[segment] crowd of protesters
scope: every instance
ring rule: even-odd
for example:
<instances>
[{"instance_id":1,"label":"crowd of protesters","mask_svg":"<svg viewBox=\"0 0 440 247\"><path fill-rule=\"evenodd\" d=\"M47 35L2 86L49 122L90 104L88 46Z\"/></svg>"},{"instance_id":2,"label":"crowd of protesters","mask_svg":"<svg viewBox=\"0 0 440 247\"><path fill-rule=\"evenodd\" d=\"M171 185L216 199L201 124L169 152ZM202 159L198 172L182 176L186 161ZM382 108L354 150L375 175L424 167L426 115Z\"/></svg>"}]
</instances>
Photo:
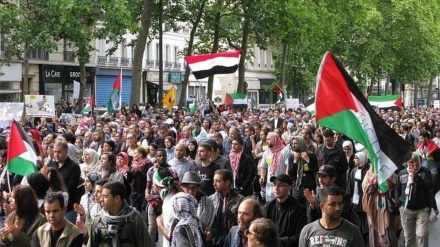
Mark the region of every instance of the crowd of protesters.
<instances>
[{"instance_id":1,"label":"crowd of protesters","mask_svg":"<svg viewBox=\"0 0 440 247\"><path fill-rule=\"evenodd\" d=\"M8 173L1 183L5 224L1 232L0 245L13 246L271 246L397 246L398 237L403 236L406 246L428 246L428 221L437 219L439 213L435 198L440 183L437 177L440 155L440 116L432 109L421 108L399 111L377 111L383 120L414 148L414 154L410 160L388 180L388 192L379 191L378 179L364 148L338 132L318 126L309 112L301 109L217 109L193 114L178 110L173 111L147 106L140 108L134 104L129 110L124 107L115 114L89 114L75 124L64 122L59 116L20 121L32 140L38 157L37 167L39 171L24 177ZM5 168L9 130L5 128L0 137L0 165ZM63 102L59 113L75 113L74 108Z\"/></svg>"}]
</instances>

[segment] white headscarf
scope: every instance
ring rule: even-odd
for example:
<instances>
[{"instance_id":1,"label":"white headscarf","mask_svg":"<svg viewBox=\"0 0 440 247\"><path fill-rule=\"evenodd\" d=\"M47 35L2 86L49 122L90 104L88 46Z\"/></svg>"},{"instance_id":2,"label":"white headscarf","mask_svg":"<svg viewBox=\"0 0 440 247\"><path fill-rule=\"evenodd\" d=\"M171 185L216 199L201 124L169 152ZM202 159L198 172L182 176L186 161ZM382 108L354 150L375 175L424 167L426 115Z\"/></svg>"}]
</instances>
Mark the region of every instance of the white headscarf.
<instances>
[{"instance_id":1,"label":"white headscarf","mask_svg":"<svg viewBox=\"0 0 440 247\"><path fill-rule=\"evenodd\" d=\"M364 152L358 152L354 155L359 159L359 163L360 162L358 166L360 167L364 166L367 162L368 161L366 156Z\"/></svg>"},{"instance_id":2,"label":"white headscarf","mask_svg":"<svg viewBox=\"0 0 440 247\"><path fill-rule=\"evenodd\" d=\"M342 146L343 148L345 147L349 147L350 149L351 150L347 153L346 154L346 155L348 162L350 158L353 154L353 145L351 141L344 141Z\"/></svg>"},{"instance_id":3,"label":"white headscarf","mask_svg":"<svg viewBox=\"0 0 440 247\"><path fill-rule=\"evenodd\" d=\"M85 175L90 172L95 171L99 171L100 166L99 161L99 156L95 150L93 149L88 148L84 150L83 153L88 153L90 157L90 161L89 163L85 163L85 162L80 165L83 178L85 178Z\"/></svg>"}]
</instances>

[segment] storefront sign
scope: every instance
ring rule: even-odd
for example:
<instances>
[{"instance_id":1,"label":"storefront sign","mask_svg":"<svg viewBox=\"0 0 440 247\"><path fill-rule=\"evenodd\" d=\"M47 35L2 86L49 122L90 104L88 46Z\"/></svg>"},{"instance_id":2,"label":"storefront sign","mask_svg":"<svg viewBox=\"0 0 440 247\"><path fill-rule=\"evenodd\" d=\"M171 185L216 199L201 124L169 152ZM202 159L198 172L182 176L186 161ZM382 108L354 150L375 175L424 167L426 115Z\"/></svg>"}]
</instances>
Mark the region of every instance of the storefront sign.
<instances>
[{"instance_id":1,"label":"storefront sign","mask_svg":"<svg viewBox=\"0 0 440 247\"><path fill-rule=\"evenodd\" d=\"M173 84L180 84L182 83L181 72L169 72L169 79L168 81Z\"/></svg>"}]
</instances>

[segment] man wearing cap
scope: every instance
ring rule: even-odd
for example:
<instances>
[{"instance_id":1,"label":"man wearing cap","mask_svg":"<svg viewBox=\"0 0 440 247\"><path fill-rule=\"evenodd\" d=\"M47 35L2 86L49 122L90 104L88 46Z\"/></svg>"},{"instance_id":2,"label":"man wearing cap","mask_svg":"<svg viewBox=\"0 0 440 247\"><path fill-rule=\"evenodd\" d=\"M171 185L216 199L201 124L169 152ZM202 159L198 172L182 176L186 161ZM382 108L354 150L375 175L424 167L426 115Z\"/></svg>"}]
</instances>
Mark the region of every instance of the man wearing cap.
<instances>
[{"instance_id":1,"label":"man wearing cap","mask_svg":"<svg viewBox=\"0 0 440 247\"><path fill-rule=\"evenodd\" d=\"M283 247L293 247L298 246L301 230L307 223L307 219L306 208L304 207L293 197L288 193L292 190L293 180L286 174L279 174L281 175L272 176L269 181L273 183L273 191L276 198L267 205L267 218L274 222L278 226L281 245Z\"/></svg>"},{"instance_id":2,"label":"man wearing cap","mask_svg":"<svg viewBox=\"0 0 440 247\"><path fill-rule=\"evenodd\" d=\"M307 213L309 223L321 218L322 214L320 207L320 191L324 188L335 186L336 176L336 169L329 165L324 165L319 168L319 170L316 174L318 178L319 184L319 188L318 186L316 195L313 190L305 189L304 191L304 195L309 203ZM344 207L343 209L342 218L343 218L352 222L356 222L357 219L353 219L349 214L351 207L351 198L350 194L346 193L343 196Z\"/></svg>"},{"instance_id":3,"label":"man wearing cap","mask_svg":"<svg viewBox=\"0 0 440 247\"><path fill-rule=\"evenodd\" d=\"M182 179L180 183L180 186L183 192L191 195L198 201L197 215L199 218L203 228L205 231L205 237L211 238L210 229L214 220L215 214L213 214L214 208L213 202L211 198L210 198L204 193L200 190L201 180L197 173L193 171L189 171L184 174Z\"/></svg>"}]
</instances>

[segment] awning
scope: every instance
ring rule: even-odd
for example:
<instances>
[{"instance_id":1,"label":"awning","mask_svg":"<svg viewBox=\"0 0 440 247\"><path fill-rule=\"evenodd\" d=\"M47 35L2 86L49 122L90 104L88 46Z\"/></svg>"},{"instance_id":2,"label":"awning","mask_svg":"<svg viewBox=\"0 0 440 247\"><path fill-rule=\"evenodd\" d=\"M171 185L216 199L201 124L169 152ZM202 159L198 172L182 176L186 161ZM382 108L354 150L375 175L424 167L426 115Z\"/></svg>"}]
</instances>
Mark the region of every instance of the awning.
<instances>
[{"instance_id":1,"label":"awning","mask_svg":"<svg viewBox=\"0 0 440 247\"><path fill-rule=\"evenodd\" d=\"M276 78L259 78L260 83L263 84L267 85L268 84L273 84L271 83L275 82Z\"/></svg>"},{"instance_id":2,"label":"awning","mask_svg":"<svg viewBox=\"0 0 440 247\"><path fill-rule=\"evenodd\" d=\"M174 84L167 82L164 81L163 84L163 89L166 90L170 90ZM147 83L151 84L155 87L158 88L159 86L159 82L155 82L147 81Z\"/></svg>"}]
</instances>

